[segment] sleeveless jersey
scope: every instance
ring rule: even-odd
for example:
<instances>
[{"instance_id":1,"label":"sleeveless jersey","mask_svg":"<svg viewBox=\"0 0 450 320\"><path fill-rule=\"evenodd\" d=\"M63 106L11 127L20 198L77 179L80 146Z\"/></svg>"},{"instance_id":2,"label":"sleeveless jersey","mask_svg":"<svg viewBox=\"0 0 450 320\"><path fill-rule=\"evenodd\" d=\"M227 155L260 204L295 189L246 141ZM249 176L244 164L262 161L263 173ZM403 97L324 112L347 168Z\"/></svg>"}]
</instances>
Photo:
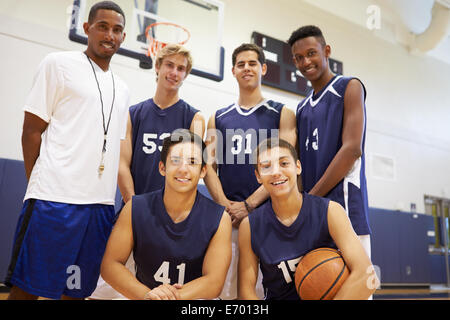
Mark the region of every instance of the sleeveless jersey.
<instances>
[{"instance_id":1,"label":"sleeveless jersey","mask_svg":"<svg viewBox=\"0 0 450 320\"><path fill-rule=\"evenodd\" d=\"M342 145L342 134L345 92L351 77L335 76L321 91L315 94L313 92L297 106L297 120L298 138L302 168L302 179L304 190L308 193L321 177ZM366 113L364 104L364 130L362 142L362 154L344 179L339 182L326 196L328 198L341 204L345 209L357 234L362 235L371 233L368 221L368 201L365 172L365 156L364 152L366 131ZM364 97L367 95L363 83Z\"/></svg>"},{"instance_id":2,"label":"sleeveless jersey","mask_svg":"<svg viewBox=\"0 0 450 320\"><path fill-rule=\"evenodd\" d=\"M174 284L178 283L183 284L202 276L203 260L211 239L218 229L224 208L205 197L197 191L196 199L191 211L186 219L178 223L174 223L166 211L163 201L164 188L153 192L132 197L132 223L134 243L133 253L136 266L136 276L139 281L150 288L154 288L164 283Z\"/></svg>"},{"instance_id":3,"label":"sleeveless jersey","mask_svg":"<svg viewBox=\"0 0 450 320\"><path fill-rule=\"evenodd\" d=\"M181 99L173 105L164 109L160 109L154 102L152 98L130 107L129 111L132 125L132 141L133 151L131 163L131 172L134 182L135 194L141 194L157 190L164 187L164 177L160 175L158 167L163 139L176 129L182 128L189 129L194 116L198 111Z\"/></svg>"},{"instance_id":4,"label":"sleeveless jersey","mask_svg":"<svg viewBox=\"0 0 450 320\"><path fill-rule=\"evenodd\" d=\"M261 271L263 275L263 282L266 300L298 300L299 296L296 291L294 278L296 267L301 257L310 251L322 247L337 248L329 233L327 216L329 199L313 196L303 192L303 204L295 221L289 226L283 225L276 216L270 200L249 214L252 250L259 259Z\"/></svg>"},{"instance_id":5,"label":"sleeveless jersey","mask_svg":"<svg viewBox=\"0 0 450 320\"><path fill-rule=\"evenodd\" d=\"M215 117L215 122L216 128L220 134L216 150L216 155L218 167L218 175L222 185L223 190L228 199L234 201L243 201L255 191L260 185L257 181L254 171L254 162L252 154L259 143L267 138L274 136L278 136L278 132L281 112L283 104L269 100L264 101L248 110L243 109L236 103L217 111Z\"/></svg>"}]
</instances>

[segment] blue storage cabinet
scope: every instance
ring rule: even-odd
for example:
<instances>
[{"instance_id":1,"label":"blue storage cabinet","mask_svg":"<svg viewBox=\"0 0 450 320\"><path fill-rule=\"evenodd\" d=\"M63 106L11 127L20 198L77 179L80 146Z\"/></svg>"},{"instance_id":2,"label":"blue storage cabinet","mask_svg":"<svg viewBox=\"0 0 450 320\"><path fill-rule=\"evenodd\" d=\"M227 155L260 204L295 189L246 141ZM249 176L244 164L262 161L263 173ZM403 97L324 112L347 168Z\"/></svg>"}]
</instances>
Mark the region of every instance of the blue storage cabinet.
<instances>
[{"instance_id":1,"label":"blue storage cabinet","mask_svg":"<svg viewBox=\"0 0 450 320\"><path fill-rule=\"evenodd\" d=\"M432 217L420 214L416 214L379 209L374 208L370 208L370 214L369 218L372 230L371 245L372 243L372 262L381 269L381 284L429 284L431 281L431 271L430 256L428 252L428 245L429 241L427 233L429 229L429 224L428 219Z\"/></svg>"},{"instance_id":2,"label":"blue storage cabinet","mask_svg":"<svg viewBox=\"0 0 450 320\"><path fill-rule=\"evenodd\" d=\"M396 283L400 281L401 275L400 258L399 254L400 250L398 238L398 227L399 223L396 215L388 211L380 209L374 209L370 208L370 214L369 219L372 231L371 240L371 250L372 262L380 268L381 282L384 283Z\"/></svg>"},{"instance_id":3,"label":"blue storage cabinet","mask_svg":"<svg viewBox=\"0 0 450 320\"><path fill-rule=\"evenodd\" d=\"M413 283L426 284L430 283L430 268L428 248L426 216L422 214L397 213L400 217L399 240L400 253L401 279L401 283Z\"/></svg>"},{"instance_id":4,"label":"blue storage cabinet","mask_svg":"<svg viewBox=\"0 0 450 320\"><path fill-rule=\"evenodd\" d=\"M12 251L13 240L17 222L22 208L23 198L25 194L27 182L23 161L6 159L0 158L0 283L3 283L6 276Z\"/></svg>"}]
</instances>

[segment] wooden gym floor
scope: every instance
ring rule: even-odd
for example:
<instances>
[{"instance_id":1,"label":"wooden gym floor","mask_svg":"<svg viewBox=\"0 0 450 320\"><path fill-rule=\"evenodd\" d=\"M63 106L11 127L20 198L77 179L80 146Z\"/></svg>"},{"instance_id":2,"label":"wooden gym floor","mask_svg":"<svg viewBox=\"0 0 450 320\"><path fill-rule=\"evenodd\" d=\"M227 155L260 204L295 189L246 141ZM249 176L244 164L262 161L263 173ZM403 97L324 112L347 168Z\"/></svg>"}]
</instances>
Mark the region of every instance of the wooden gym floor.
<instances>
[{"instance_id":1,"label":"wooden gym floor","mask_svg":"<svg viewBox=\"0 0 450 320\"><path fill-rule=\"evenodd\" d=\"M374 300L450 300L450 288L447 288L441 285L434 285L430 287L383 287L375 292L374 296Z\"/></svg>"}]
</instances>

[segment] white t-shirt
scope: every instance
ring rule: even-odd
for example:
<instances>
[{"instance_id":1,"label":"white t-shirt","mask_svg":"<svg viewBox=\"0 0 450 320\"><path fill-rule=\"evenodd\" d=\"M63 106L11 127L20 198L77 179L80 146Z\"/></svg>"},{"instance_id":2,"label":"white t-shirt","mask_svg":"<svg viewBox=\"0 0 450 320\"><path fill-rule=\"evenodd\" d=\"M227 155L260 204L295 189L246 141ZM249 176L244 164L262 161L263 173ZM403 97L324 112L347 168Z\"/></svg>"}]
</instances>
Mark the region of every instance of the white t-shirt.
<instances>
[{"instance_id":1,"label":"white t-shirt","mask_svg":"<svg viewBox=\"0 0 450 320\"><path fill-rule=\"evenodd\" d=\"M43 132L39 156L33 168L24 200L31 198L74 204L92 204L96 203L114 205L116 191L121 138L125 137L129 100L129 91L127 85L114 73L115 91L115 100L107 136L106 153L104 159L104 170L101 176L98 171L101 161L104 134L100 95L91 65L83 52L58 52L47 55L41 63L23 110L36 115L48 123L48 128ZM95 70L102 94L105 123L106 127L110 113L113 94L113 83L110 68L106 73L91 60Z\"/></svg>"}]
</instances>

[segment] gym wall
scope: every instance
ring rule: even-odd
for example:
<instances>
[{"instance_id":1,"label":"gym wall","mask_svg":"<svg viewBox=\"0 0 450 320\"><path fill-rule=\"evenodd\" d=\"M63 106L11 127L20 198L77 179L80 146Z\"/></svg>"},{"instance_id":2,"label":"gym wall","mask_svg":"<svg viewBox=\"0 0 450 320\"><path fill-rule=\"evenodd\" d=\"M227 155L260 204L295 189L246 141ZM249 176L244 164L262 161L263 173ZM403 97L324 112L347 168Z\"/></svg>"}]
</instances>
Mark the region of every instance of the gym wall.
<instances>
[{"instance_id":1,"label":"gym wall","mask_svg":"<svg viewBox=\"0 0 450 320\"><path fill-rule=\"evenodd\" d=\"M315 24L321 27L328 42L332 48L332 57L344 63L344 75L354 75L363 81L367 89L367 130L366 147L369 206L379 208L409 211L410 203L416 203L417 212L424 212L423 194L450 198L450 131L448 127L450 121L448 85L450 81L450 65L430 57L412 55L402 46L392 41L391 27L382 25L380 30L371 31L364 26L368 1L358 1L358 5L350 6L356 1L345 1L346 10L353 10L355 16L361 16L361 24L353 24L337 16L331 15L304 1L282 0L223 0L225 7L223 45L225 49L225 76L221 83L190 75L179 92L181 97L202 111L206 119L218 108L228 105L237 100L238 87L231 73L231 54L234 48L244 42L249 42L251 33L255 31L286 41L294 29L305 24ZM2 44L0 55L0 95L2 99L0 106L0 158L22 160L21 137L23 118L23 106L39 63L47 53L63 50L83 50L85 46L69 41L67 23L70 16L68 10L73 0L1 0L0 5L0 40ZM154 70L140 70L136 60L117 55L113 59L112 70L130 85L133 104L153 96L156 84ZM294 111L301 96L263 86L265 97L283 102Z\"/></svg>"}]
</instances>

